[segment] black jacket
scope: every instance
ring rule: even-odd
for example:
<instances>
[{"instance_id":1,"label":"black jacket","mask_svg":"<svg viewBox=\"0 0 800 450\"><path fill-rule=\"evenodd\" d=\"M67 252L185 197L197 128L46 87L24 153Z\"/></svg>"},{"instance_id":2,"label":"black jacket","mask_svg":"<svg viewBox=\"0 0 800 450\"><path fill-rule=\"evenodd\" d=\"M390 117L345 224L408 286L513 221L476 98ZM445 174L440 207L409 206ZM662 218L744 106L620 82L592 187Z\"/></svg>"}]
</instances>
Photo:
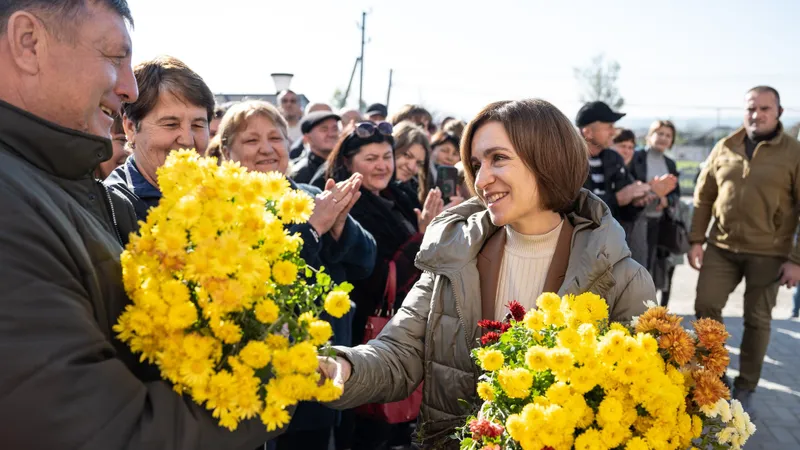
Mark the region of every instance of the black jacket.
<instances>
[{"instance_id":1,"label":"black jacket","mask_svg":"<svg viewBox=\"0 0 800 450\"><path fill-rule=\"evenodd\" d=\"M641 214L644 209L643 207L637 207L632 204L624 206L619 206L615 194L625 187L635 182L634 178L625 165L622 157L616 151L609 149L604 149L599 155L603 165L604 181L604 188L605 194L597 196L606 203L611 211L612 216L618 221L634 221ZM583 187L591 190L591 170Z\"/></svg>"},{"instance_id":2,"label":"black jacket","mask_svg":"<svg viewBox=\"0 0 800 450\"><path fill-rule=\"evenodd\" d=\"M315 175L327 160L307 150L298 158L292 161L288 176L297 183L310 184ZM324 182L322 187L319 188L324 189Z\"/></svg>"},{"instance_id":3,"label":"black jacket","mask_svg":"<svg viewBox=\"0 0 800 450\"><path fill-rule=\"evenodd\" d=\"M647 151L635 151L630 164L630 172L634 179L646 183L650 180L647 179ZM680 185L678 184L674 190L666 196L670 206L675 206L680 199ZM665 155L665 160L669 173L677 177L679 177L675 161Z\"/></svg>"},{"instance_id":4,"label":"black jacket","mask_svg":"<svg viewBox=\"0 0 800 450\"><path fill-rule=\"evenodd\" d=\"M120 257L123 248L115 226L130 229L136 224L133 206L123 197L109 191L92 176L98 164L112 156L110 140L64 128L0 101L0 269L0 418L3 448L164 449L251 449L279 433L268 433L258 419L243 422L234 433L220 427L209 411L173 391L169 383L150 376L152 366L143 363L118 340L112 328L123 309L131 303L123 287Z\"/></svg>"}]
</instances>

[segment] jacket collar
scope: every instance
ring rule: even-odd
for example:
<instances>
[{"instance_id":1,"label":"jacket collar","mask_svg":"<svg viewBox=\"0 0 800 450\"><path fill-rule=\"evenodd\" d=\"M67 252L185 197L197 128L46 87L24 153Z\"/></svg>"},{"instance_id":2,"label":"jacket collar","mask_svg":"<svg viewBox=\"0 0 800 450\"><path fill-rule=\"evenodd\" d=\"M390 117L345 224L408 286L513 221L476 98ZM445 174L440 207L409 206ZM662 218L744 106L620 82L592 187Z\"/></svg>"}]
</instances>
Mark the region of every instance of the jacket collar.
<instances>
[{"instance_id":1,"label":"jacket collar","mask_svg":"<svg viewBox=\"0 0 800 450\"><path fill-rule=\"evenodd\" d=\"M599 295L605 295L615 284L611 271L612 266L631 255L625 240L625 232L613 217L607 205L595 195L582 188L571 209L566 215L565 226L568 222L572 226L571 241L567 243L570 251L556 250L561 255L566 255L568 260L561 285L551 290L561 295L591 291ZM429 225L416 259L416 266L422 270L445 276L453 281L462 280L463 269L471 264L478 265L480 253L496 233L499 228L492 224L487 210L480 200L474 198L442 213ZM495 265L499 266L499 253L497 249L488 249L484 256L491 254ZM552 283L557 271L547 275L548 283ZM564 245L561 235L557 245ZM493 292L489 295L492 301L497 293ZM502 248L504 242L494 243ZM482 283L485 274L480 273ZM485 289L491 290L491 285Z\"/></svg>"},{"instance_id":2,"label":"jacket collar","mask_svg":"<svg viewBox=\"0 0 800 450\"><path fill-rule=\"evenodd\" d=\"M506 233L501 231L495 233L486 243L477 258L477 267L480 278L480 283L482 310L482 318L487 319L493 319L495 315L495 304L497 288L499 281L506 239ZM545 278L543 292L557 292L563 285L570 257L572 240L574 228L569 220L565 219L560 232L552 260Z\"/></svg>"},{"instance_id":3,"label":"jacket collar","mask_svg":"<svg viewBox=\"0 0 800 450\"><path fill-rule=\"evenodd\" d=\"M746 134L746 129L742 126L727 137L724 141L724 145L732 151L736 151L736 149L741 149L744 145ZM759 143L759 145L763 144L768 145L779 145L785 137L784 136L784 128L781 121L779 121L776 135L773 139Z\"/></svg>"},{"instance_id":4,"label":"jacket collar","mask_svg":"<svg viewBox=\"0 0 800 450\"><path fill-rule=\"evenodd\" d=\"M45 120L19 108L0 100L0 143L23 159L40 169L57 177L74 180L93 176L93 172L98 165L112 156L112 145L110 140L67 128Z\"/></svg>"}]
</instances>

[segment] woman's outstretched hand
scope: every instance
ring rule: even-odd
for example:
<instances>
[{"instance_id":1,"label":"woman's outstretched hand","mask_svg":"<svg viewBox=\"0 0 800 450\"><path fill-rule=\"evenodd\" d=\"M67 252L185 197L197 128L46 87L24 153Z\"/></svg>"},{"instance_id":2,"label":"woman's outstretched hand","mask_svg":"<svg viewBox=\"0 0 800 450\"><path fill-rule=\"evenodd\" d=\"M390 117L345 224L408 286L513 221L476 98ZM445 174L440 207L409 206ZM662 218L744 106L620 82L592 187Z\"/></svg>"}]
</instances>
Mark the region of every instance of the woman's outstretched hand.
<instances>
[{"instance_id":1,"label":"woman's outstretched hand","mask_svg":"<svg viewBox=\"0 0 800 450\"><path fill-rule=\"evenodd\" d=\"M325 379L331 379L336 386L344 387L344 385L350 378L352 370L351 364L345 359L341 357L332 358L328 357L318 356L319 366L318 372L322 375L321 383Z\"/></svg>"}]
</instances>

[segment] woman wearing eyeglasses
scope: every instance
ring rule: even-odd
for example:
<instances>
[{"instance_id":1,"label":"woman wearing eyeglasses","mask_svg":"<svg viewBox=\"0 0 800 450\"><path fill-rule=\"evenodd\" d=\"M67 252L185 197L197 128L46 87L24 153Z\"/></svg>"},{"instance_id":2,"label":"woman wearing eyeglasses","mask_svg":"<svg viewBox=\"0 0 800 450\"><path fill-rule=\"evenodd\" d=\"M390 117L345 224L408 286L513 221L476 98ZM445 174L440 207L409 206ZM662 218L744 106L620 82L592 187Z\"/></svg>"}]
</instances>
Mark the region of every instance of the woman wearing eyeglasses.
<instances>
[{"instance_id":1,"label":"woman wearing eyeglasses","mask_svg":"<svg viewBox=\"0 0 800 450\"><path fill-rule=\"evenodd\" d=\"M415 263L425 272L404 300L403 305L377 338L356 348L335 348L339 356L335 360L321 359L320 368L326 376L344 385L343 396L330 405L345 408L367 403L395 402L406 397L424 381L417 436L423 448L459 448L458 442L451 439L455 427L463 425L470 412L461 403L476 404L476 386L481 372L470 356L470 351L478 345L481 331L477 324L482 319L505 320L510 301L517 300L527 309L533 308L540 293L553 291L561 295L593 292L606 300L611 321L627 321L645 311L644 301L655 299L654 285L646 269L631 259L623 230L603 201L582 187L588 172L586 145L567 117L551 104L541 100L496 102L485 107L465 130L461 148L468 183L477 197L444 212L430 224Z\"/></svg>"},{"instance_id":2,"label":"woman wearing eyeglasses","mask_svg":"<svg viewBox=\"0 0 800 450\"><path fill-rule=\"evenodd\" d=\"M369 278L355 282L351 297L356 304L353 326L353 345L361 344L368 316L381 309L392 266L396 275L396 310L408 291L419 278L420 272L414 265L414 258L418 251L425 231L432 219L442 211L443 205L440 192L434 189L427 195L422 210L418 209L412 193L402 187L396 178L393 127L389 122L360 122L338 142L329 157L326 176L337 181L344 180L357 173L362 177L361 194L350 213L375 239L378 253L373 273ZM383 423L357 418L351 449L378 449L387 447L393 427Z\"/></svg>"}]
</instances>

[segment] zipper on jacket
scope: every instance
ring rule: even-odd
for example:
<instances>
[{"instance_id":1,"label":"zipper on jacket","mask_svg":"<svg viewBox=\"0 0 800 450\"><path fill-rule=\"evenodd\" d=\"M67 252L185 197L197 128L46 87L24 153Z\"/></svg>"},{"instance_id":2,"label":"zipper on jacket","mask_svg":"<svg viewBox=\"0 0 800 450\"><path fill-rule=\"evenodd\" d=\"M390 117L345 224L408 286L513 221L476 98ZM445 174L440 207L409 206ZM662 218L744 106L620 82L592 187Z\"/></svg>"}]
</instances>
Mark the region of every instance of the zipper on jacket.
<instances>
[{"instance_id":1,"label":"zipper on jacket","mask_svg":"<svg viewBox=\"0 0 800 450\"><path fill-rule=\"evenodd\" d=\"M97 181L98 184L105 194L105 198L108 209L109 214L110 214L114 230L120 244L120 245L124 247L124 244L120 234L112 201L110 194L105 186L101 182Z\"/></svg>"},{"instance_id":2,"label":"zipper on jacket","mask_svg":"<svg viewBox=\"0 0 800 450\"><path fill-rule=\"evenodd\" d=\"M447 279L449 283L454 296L456 300L455 304L457 313L462 326L464 330L466 345L467 343L467 349L470 350L473 348L467 335L468 328L463 316L463 313L460 306L459 298L454 285L453 280L449 277L442 275L443 277Z\"/></svg>"}]
</instances>

